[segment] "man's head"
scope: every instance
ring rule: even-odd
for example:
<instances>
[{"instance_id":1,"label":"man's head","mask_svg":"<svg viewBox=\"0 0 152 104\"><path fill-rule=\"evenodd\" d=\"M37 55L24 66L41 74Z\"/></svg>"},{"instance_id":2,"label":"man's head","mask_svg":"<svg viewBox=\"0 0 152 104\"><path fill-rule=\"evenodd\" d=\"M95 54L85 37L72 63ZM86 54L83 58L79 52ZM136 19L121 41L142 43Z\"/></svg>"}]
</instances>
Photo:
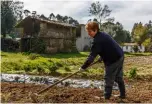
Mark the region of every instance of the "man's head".
<instances>
[{"instance_id":1,"label":"man's head","mask_svg":"<svg viewBox=\"0 0 152 104\"><path fill-rule=\"evenodd\" d=\"M93 21L94 22L88 22L85 27L86 31L88 32L89 36L94 37L99 30L99 26L98 23Z\"/></svg>"}]
</instances>

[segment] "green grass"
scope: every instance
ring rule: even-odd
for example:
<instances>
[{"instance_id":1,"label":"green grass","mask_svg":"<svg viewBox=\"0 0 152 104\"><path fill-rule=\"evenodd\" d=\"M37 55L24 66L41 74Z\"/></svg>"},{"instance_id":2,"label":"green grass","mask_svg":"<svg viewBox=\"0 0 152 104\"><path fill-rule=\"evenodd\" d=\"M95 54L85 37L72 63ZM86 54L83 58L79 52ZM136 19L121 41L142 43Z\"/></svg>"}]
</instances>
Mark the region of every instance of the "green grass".
<instances>
[{"instance_id":1,"label":"green grass","mask_svg":"<svg viewBox=\"0 0 152 104\"><path fill-rule=\"evenodd\" d=\"M64 53L49 55L51 54L39 54L31 53L33 54L23 53L15 53L5 52L1 52L1 72L4 73L16 73L21 74L25 73L27 74L42 75L61 76L65 76L74 72L78 70L79 67L83 64L87 57L89 53L88 52L72 53ZM74 77L77 77L82 78L80 77L86 78L97 79L101 79L102 76L103 78L103 64L101 65L100 63L90 67L88 71L81 73L77 73L79 74ZM152 53L142 53L132 54L129 53L125 54L125 58L126 57L143 56L147 56L152 55Z\"/></svg>"},{"instance_id":2,"label":"green grass","mask_svg":"<svg viewBox=\"0 0 152 104\"><path fill-rule=\"evenodd\" d=\"M5 52L1 52L2 59L1 62L1 72L4 73L17 73L19 74L24 73L29 74L44 75L61 76L65 76L74 72L78 70L79 67L83 64L87 57L89 53L87 52L74 53L70 53L66 54L66 53L50 55L48 54L37 54L31 53L33 54L23 53L15 53ZM97 70L88 71L78 74L79 77L84 77L85 74L89 75L90 77L93 72L93 75L99 74L101 68L98 64L93 67L90 68L97 69Z\"/></svg>"},{"instance_id":3,"label":"green grass","mask_svg":"<svg viewBox=\"0 0 152 104\"><path fill-rule=\"evenodd\" d=\"M54 55L50 54L52 55L48 54L41 54L42 57L49 58L54 58L61 59L65 58L63 59L68 58L80 58L87 57L89 53L90 52L81 52L79 53L62 53L52 54Z\"/></svg>"}]
</instances>

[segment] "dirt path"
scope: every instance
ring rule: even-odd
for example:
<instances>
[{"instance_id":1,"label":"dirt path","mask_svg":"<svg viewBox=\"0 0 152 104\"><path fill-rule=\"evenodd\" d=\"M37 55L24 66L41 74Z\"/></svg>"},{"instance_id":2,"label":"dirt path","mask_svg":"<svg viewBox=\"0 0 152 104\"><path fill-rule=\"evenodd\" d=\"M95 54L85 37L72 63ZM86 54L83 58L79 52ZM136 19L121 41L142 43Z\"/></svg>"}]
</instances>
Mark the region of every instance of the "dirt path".
<instances>
[{"instance_id":1,"label":"dirt path","mask_svg":"<svg viewBox=\"0 0 152 104\"><path fill-rule=\"evenodd\" d=\"M110 102L114 103L117 102L121 102L140 103L149 103L151 102L152 104L152 82L137 80L139 81L130 82L126 83L132 85L130 89L129 87L127 90L127 98L122 101L121 100L117 98L112 96L110 100L106 101L102 98L100 99L97 97L94 96L103 96L103 91L99 90L101 89L82 88L73 88L65 87L63 88L55 87L51 89L38 98L39 102L48 103L97 103ZM46 85L42 85L26 84L27 85L16 83L1 83L1 88L2 100L3 104L4 102L23 103L27 102L29 103L34 102L28 97L29 93L30 92L36 92L46 87ZM113 91L113 94L118 94L118 91Z\"/></svg>"}]
</instances>

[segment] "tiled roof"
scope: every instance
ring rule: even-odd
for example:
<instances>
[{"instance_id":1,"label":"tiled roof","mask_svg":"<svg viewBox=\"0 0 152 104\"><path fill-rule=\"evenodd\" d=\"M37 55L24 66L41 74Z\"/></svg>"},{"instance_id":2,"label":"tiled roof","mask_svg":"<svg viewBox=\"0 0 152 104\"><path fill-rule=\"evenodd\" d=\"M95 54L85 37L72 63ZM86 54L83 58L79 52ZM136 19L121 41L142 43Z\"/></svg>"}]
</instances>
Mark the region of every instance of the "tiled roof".
<instances>
[{"instance_id":1,"label":"tiled roof","mask_svg":"<svg viewBox=\"0 0 152 104\"><path fill-rule=\"evenodd\" d=\"M60 26L69 27L77 27L71 24L59 22L58 21L46 20L39 18L33 18L40 21L41 22L45 22L49 24L62 25ZM33 17L29 16L27 17L21 21L17 24L16 23L15 27L18 27L24 20L28 18L32 18Z\"/></svg>"}]
</instances>

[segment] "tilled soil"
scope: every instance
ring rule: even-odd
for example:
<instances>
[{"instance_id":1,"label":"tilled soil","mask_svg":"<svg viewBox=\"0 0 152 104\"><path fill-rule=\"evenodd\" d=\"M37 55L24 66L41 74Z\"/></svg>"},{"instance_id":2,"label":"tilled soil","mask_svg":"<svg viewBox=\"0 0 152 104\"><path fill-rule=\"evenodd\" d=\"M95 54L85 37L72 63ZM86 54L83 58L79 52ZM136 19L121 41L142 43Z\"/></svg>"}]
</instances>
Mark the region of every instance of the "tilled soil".
<instances>
[{"instance_id":1,"label":"tilled soil","mask_svg":"<svg viewBox=\"0 0 152 104\"><path fill-rule=\"evenodd\" d=\"M39 103L102 103L107 102L116 103L120 102L139 103L152 103L152 82L148 81L138 80L131 82L127 82L128 85L132 85L126 89L127 96L126 99L124 99L122 100L117 97L112 96L110 100L105 100L101 97L103 97L103 90L90 88L79 88L61 87L54 87L37 97L39 98L37 99ZM1 99L4 104L4 102L11 103L35 103L35 101L31 100L29 94L37 92L48 86L46 85L36 85L32 84L14 83L8 83L4 82L2 83L1 84ZM118 94L119 94L119 92L115 90L113 91L113 95Z\"/></svg>"}]
</instances>

